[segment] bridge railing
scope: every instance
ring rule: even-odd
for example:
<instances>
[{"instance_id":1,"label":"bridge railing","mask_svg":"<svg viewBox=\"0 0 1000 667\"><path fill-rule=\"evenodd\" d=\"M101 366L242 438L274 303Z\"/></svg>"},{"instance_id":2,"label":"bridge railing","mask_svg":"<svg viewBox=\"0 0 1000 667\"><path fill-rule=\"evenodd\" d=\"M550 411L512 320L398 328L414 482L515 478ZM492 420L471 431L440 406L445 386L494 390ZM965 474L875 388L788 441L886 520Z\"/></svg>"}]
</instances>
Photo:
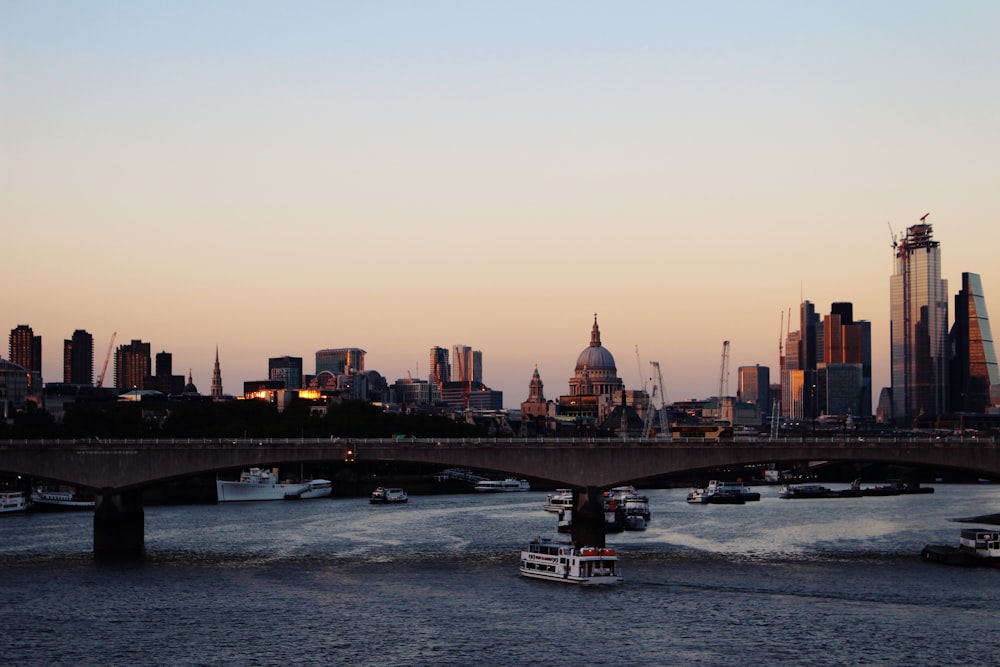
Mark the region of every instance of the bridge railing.
<instances>
[{"instance_id":1,"label":"bridge railing","mask_svg":"<svg viewBox=\"0 0 1000 667\"><path fill-rule=\"evenodd\" d=\"M356 448L360 447L401 448L451 447L472 446L476 447L531 446L554 448L567 446L582 447L646 446L667 447L707 446L730 447L758 446L763 447L785 447L792 445L871 447L886 446L941 447L995 447L999 443L994 437L958 436L921 437L847 436L796 436L798 437L760 438L745 437L716 439L692 437L667 439L659 438L571 437L567 438L545 437L519 438L511 437L463 438L458 439L402 437L390 438L353 438L341 437L319 438L139 438L16 439L0 440L0 448L49 447L90 447L104 449L122 447L248 447L252 446L291 447L295 446Z\"/></svg>"}]
</instances>

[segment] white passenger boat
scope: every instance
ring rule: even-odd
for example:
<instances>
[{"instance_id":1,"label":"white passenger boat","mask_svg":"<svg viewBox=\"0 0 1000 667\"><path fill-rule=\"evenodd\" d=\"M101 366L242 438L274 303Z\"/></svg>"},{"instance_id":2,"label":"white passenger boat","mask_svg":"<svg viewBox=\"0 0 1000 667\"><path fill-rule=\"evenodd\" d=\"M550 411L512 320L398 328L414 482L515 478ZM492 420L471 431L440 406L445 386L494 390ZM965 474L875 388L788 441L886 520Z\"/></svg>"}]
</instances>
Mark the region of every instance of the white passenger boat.
<instances>
[{"instance_id":1,"label":"white passenger boat","mask_svg":"<svg viewBox=\"0 0 1000 667\"><path fill-rule=\"evenodd\" d=\"M478 492L513 492L530 491L530 485L527 480L511 478L501 480L485 480L478 482L473 489Z\"/></svg>"},{"instance_id":2,"label":"white passenger boat","mask_svg":"<svg viewBox=\"0 0 1000 667\"><path fill-rule=\"evenodd\" d=\"M96 503L94 497L88 494L79 494L75 490L63 489L56 490L39 487L30 495L30 509L36 511L94 510Z\"/></svg>"},{"instance_id":3,"label":"white passenger boat","mask_svg":"<svg viewBox=\"0 0 1000 667\"><path fill-rule=\"evenodd\" d=\"M290 492L285 494L285 499L311 499L328 497L332 495L332 481L324 479L314 479L308 481L300 488L298 492Z\"/></svg>"},{"instance_id":4,"label":"white passenger boat","mask_svg":"<svg viewBox=\"0 0 1000 667\"><path fill-rule=\"evenodd\" d=\"M217 498L218 502L281 500L287 497L300 496L308 488L306 483L278 483L278 468L270 470L255 467L242 472L238 481L217 480Z\"/></svg>"},{"instance_id":5,"label":"white passenger boat","mask_svg":"<svg viewBox=\"0 0 1000 667\"><path fill-rule=\"evenodd\" d=\"M922 558L929 561L962 566L981 566L1000 567L1000 533L997 529L975 528L961 529L958 548L951 546L929 545L922 550Z\"/></svg>"},{"instance_id":6,"label":"white passenger boat","mask_svg":"<svg viewBox=\"0 0 1000 667\"><path fill-rule=\"evenodd\" d=\"M623 580L620 570L616 550L612 548L583 547L579 548L568 542L556 542L546 539L535 539L530 542L527 550L522 550L520 558L520 574L527 577L584 585L620 584Z\"/></svg>"},{"instance_id":7,"label":"white passenger boat","mask_svg":"<svg viewBox=\"0 0 1000 667\"><path fill-rule=\"evenodd\" d=\"M686 502L692 504L707 504L707 496L704 489L700 488L692 488L688 491Z\"/></svg>"},{"instance_id":8,"label":"white passenger boat","mask_svg":"<svg viewBox=\"0 0 1000 667\"><path fill-rule=\"evenodd\" d=\"M402 488L388 487L380 487L374 489L370 496L370 503L375 504L385 504L406 503L408 500L407 492Z\"/></svg>"},{"instance_id":9,"label":"white passenger boat","mask_svg":"<svg viewBox=\"0 0 1000 667\"><path fill-rule=\"evenodd\" d=\"M0 513L10 513L24 511L27 506L23 492L17 491L5 491L0 493Z\"/></svg>"},{"instance_id":10,"label":"white passenger boat","mask_svg":"<svg viewBox=\"0 0 1000 667\"><path fill-rule=\"evenodd\" d=\"M545 511L558 512L564 509L572 509L573 503L573 494L572 489L557 489L553 494L548 494L544 508Z\"/></svg>"}]
</instances>

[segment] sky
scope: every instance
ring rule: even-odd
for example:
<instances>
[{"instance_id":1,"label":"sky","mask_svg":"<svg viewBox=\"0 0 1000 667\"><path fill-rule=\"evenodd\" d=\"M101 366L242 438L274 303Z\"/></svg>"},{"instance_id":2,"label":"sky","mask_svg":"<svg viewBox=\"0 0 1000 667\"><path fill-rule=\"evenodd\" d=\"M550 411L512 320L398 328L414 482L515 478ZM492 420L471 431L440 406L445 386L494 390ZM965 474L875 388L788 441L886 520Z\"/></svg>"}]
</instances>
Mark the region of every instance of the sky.
<instances>
[{"instance_id":1,"label":"sky","mask_svg":"<svg viewBox=\"0 0 1000 667\"><path fill-rule=\"evenodd\" d=\"M941 247L943 276L954 296L966 271L981 274L988 308L999 314L1000 180L1000 4L993 1L876 1L536 2L391 1L343 2L0 0L0 331L28 323L43 340L43 379L62 381L62 341L81 327L94 335L96 378L113 332L118 346L137 338L173 355L173 373L187 375L207 394L217 348L226 393L240 394L244 381L266 379L268 357L301 356L312 374L318 349L356 346L367 351L366 366L388 378L427 377L430 347L463 344L483 352L484 381L513 409L525 399L536 366L549 400L565 393L595 318L627 389L650 383L652 360L660 364L667 400L714 397L723 383L736 394L739 365L766 364L777 381L779 342L804 298L823 316L835 301L853 302L855 318L872 322L874 398L889 381L889 278L893 270L892 240L926 213ZM729 340L728 374L723 378L722 349Z\"/></svg>"}]
</instances>

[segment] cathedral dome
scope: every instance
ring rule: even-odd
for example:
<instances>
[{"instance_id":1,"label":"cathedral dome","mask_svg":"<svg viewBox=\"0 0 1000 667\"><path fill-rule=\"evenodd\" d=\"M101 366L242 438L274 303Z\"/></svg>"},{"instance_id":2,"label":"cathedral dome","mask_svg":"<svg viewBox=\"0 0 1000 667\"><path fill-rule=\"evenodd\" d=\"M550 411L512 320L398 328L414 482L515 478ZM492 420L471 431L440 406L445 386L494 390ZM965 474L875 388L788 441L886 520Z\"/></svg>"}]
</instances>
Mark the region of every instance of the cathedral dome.
<instances>
[{"instance_id":1,"label":"cathedral dome","mask_svg":"<svg viewBox=\"0 0 1000 667\"><path fill-rule=\"evenodd\" d=\"M601 345L600 334L596 317L595 315L590 345L581 352L577 360L575 371L581 371L585 369L589 371L611 371L613 375L616 371L616 365L612 354L605 348Z\"/></svg>"}]
</instances>

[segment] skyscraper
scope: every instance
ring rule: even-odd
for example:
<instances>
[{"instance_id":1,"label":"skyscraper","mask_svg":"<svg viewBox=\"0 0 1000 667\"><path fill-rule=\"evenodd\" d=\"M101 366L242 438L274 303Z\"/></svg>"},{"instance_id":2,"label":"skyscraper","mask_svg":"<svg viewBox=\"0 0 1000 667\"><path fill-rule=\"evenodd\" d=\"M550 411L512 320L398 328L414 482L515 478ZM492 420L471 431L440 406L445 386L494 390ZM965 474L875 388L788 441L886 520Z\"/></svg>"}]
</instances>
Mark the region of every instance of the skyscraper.
<instances>
[{"instance_id":1,"label":"skyscraper","mask_svg":"<svg viewBox=\"0 0 1000 667\"><path fill-rule=\"evenodd\" d=\"M9 355L10 361L22 367L28 371L28 385L27 390L28 394L40 394L42 390L42 380L41 376L42 362L42 341L40 336L35 336L31 327L27 325L20 325L11 330L9 338Z\"/></svg>"},{"instance_id":2,"label":"skyscraper","mask_svg":"<svg viewBox=\"0 0 1000 667\"><path fill-rule=\"evenodd\" d=\"M119 346L115 353L115 387L126 391L147 389L146 384L151 377L151 362L150 343L145 343L138 339L134 339L130 343Z\"/></svg>"},{"instance_id":3,"label":"skyscraper","mask_svg":"<svg viewBox=\"0 0 1000 667\"><path fill-rule=\"evenodd\" d=\"M68 384L87 385L93 384L93 336L86 331L77 329L73 333L71 339L64 340L63 381Z\"/></svg>"},{"instance_id":4,"label":"skyscraper","mask_svg":"<svg viewBox=\"0 0 1000 667\"><path fill-rule=\"evenodd\" d=\"M984 413L990 404L990 386L1000 385L1000 376L980 276L973 273L962 273L962 290L955 297L955 318L950 337L953 356L950 362L950 410L958 412Z\"/></svg>"},{"instance_id":5,"label":"skyscraper","mask_svg":"<svg viewBox=\"0 0 1000 667\"><path fill-rule=\"evenodd\" d=\"M898 422L907 422L922 416L931 417L943 414L947 410L948 318L947 280L941 278L940 244L932 238L932 227L923 217L920 224L910 226L901 240L894 244L895 270L890 280L892 418Z\"/></svg>"},{"instance_id":6,"label":"skyscraper","mask_svg":"<svg viewBox=\"0 0 1000 667\"><path fill-rule=\"evenodd\" d=\"M449 353L447 349L439 346L430 347L429 358L429 365L428 382L432 384L440 386L442 383L447 382L451 379L451 368L448 357Z\"/></svg>"},{"instance_id":7,"label":"skyscraper","mask_svg":"<svg viewBox=\"0 0 1000 667\"><path fill-rule=\"evenodd\" d=\"M29 371L41 373L42 357L41 337L34 335L31 326L22 324L11 330L9 338L9 360Z\"/></svg>"}]
</instances>

